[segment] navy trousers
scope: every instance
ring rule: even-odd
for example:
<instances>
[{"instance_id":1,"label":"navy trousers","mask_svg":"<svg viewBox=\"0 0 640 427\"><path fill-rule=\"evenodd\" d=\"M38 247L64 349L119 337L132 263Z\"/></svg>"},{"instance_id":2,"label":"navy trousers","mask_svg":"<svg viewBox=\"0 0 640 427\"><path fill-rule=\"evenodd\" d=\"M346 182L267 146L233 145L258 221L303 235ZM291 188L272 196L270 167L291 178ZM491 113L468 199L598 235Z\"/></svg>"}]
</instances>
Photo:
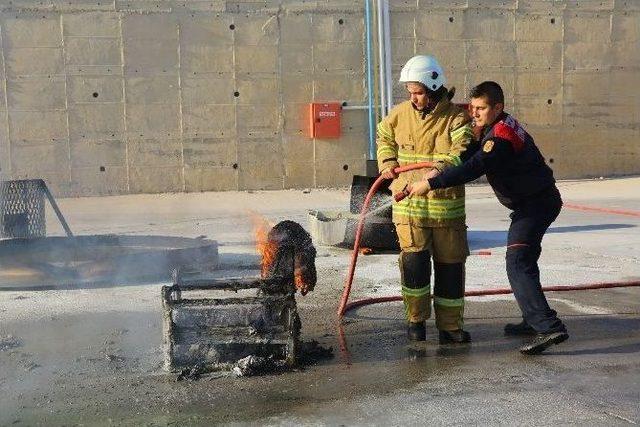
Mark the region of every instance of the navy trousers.
<instances>
[{"instance_id":1,"label":"navy trousers","mask_svg":"<svg viewBox=\"0 0 640 427\"><path fill-rule=\"evenodd\" d=\"M510 216L512 221L509 229L506 256L506 266L508 278L516 300L522 312L523 319L539 333L566 331L566 327L558 317L556 312L550 308L541 287L538 263L541 252L541 242L546 231L559 214L562 206L562 202L559 191L554 187L516 207Z\"/></svg>"}]
</instances>

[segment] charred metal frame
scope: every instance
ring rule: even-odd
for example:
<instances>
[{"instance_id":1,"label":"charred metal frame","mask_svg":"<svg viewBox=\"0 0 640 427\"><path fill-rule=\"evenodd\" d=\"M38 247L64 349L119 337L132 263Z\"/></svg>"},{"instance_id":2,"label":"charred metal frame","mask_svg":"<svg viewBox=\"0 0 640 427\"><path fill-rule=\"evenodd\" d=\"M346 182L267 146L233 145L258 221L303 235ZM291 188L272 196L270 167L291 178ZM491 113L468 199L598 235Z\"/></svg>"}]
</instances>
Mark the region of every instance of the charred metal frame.
<instances>
[{"instance_id":1,"label":"charred metal frame","mask_svg":"<svg viewBox=\"0 0 640 427\"><path fill-rule=\"evenodd\" d=\"M195 367L202 371L231 370L237 361L251 355L271 358L290 366L295 365L299 347L300 321L296 310L294 276L294 247L285 246L280 252L276 266L267 278L225 279L190 278L174 270L173 285L162 287L163 316L163 333L165 369L174 372ZM246 297L235 296L240 291L252 293Z\"/></svg>"}]
</instances>

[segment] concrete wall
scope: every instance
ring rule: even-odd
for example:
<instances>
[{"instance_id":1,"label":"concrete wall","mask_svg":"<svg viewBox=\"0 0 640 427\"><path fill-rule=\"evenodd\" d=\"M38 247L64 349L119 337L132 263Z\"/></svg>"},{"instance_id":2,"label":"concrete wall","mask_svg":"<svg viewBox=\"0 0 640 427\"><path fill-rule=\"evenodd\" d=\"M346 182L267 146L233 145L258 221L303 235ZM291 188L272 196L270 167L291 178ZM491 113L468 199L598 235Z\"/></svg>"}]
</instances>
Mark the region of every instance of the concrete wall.
<instances>
[{"instance_id":1,"label":"concrete wall","mask_svg":"<svg viewBox=\"0 0 640 427\"><path fill-rule=\"evenodd\" d=\"M0 0L0 172L4 178L44 177L58 195L93 195L154 192L321 187L349 185L352 174L364 174L368 140L366 114L363 110L343 110L342 138L331 140L309 139L304 132L306 103L313 101L345 101L352 106L366 103L363 1L335 0L226 1L220 0ZM566 1L550 0L391 0L394 81L405 60L417 53L435 53L446 68L450 85L458 87L457 101L462 101L470 86L491 78L503 84L508 97L507 108L528 127L560 178L640 173L640 2L629 0ZM403 87L396 85L396 101L404 98Z\"/></svg>"}]
</instances>

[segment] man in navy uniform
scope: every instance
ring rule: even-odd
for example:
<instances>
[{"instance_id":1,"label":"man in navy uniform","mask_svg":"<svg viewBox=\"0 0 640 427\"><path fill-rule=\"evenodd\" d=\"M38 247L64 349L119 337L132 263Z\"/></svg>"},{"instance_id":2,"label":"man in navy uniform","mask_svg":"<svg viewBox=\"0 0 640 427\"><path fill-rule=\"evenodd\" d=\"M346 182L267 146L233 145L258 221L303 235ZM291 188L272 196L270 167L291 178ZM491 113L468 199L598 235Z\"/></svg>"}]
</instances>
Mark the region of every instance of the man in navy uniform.
<instances>
[{"instance_id":1,"label":"man in navy uniform","mask_svg":"<svg viewBox=\"0 0 640 427\"><path fill-rule=\"evenodd\" d=\"M538 354L554 344L558 344L569 338L566 327L549 306L541 288L538 262L541 252L541 242L547 229L560 213L562 202L551 168L546 164L533 139L515 119L504 111L504 96L501 87L496 82L486 81L472 89L470 94L472 115L476 126L482 126L481 139L467 148L464 164L438 172L435 168L429 171L423 180L411 183L410 196L426 194L430 190L458 185L472 181L485 174L499 201L512 211L506 251L506 268L510 284L523 315L523 322L516 324L507 324L504 332L508 335L535 335L532 341L522 346L519 350L525 354Z\"/></svg>"}]
</instances>

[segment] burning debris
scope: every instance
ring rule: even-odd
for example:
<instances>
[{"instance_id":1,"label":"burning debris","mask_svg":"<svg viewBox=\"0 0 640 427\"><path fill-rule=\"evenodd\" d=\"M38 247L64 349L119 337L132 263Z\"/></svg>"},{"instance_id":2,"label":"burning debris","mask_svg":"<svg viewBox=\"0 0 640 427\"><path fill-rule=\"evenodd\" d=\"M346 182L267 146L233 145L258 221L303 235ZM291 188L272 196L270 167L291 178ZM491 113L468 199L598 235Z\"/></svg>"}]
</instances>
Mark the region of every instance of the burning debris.
<instances>
[{"instance_id":1,"label":"burning debris","mask_svg":"<svg viewBox=\"0 0 640 427\"><path fill-rule=\"evenodd\" d=\"M295 366L300 352L300 321L296 310L295 293L298 289L303 295L314 289L317 279L315 265L316 252L309 235L300 225L292 221L284 221L268 230L264 227L257 229L257 249L262 255L260 279L203 279L189 278L176 272L173 286L165 286L162 290L164 318L165 365L170 371L179 372L182 378L192 378L206 372L225 370L244 376L274 371Z\"/></svg>"},{"instance_id":2,"label":"burning debris","mask_svg":"<svg viewBox=\"0 0 640 427\"><path fill-rule=\"evenodd\" d=\"M315 264L316 251L309 233L299 224L293 221L285 220L274 226L268 233L265 239L261 240L262 233L257 233L258 240L257 247L262 256L261 273L263 278L273 277L290 266L283 266L282 262L289 262L285 255L287 250L293 249L294 265L294 281L295 289L300 291L303 296L314 289L317 279Z\"/></svg>"}]
</instances>

